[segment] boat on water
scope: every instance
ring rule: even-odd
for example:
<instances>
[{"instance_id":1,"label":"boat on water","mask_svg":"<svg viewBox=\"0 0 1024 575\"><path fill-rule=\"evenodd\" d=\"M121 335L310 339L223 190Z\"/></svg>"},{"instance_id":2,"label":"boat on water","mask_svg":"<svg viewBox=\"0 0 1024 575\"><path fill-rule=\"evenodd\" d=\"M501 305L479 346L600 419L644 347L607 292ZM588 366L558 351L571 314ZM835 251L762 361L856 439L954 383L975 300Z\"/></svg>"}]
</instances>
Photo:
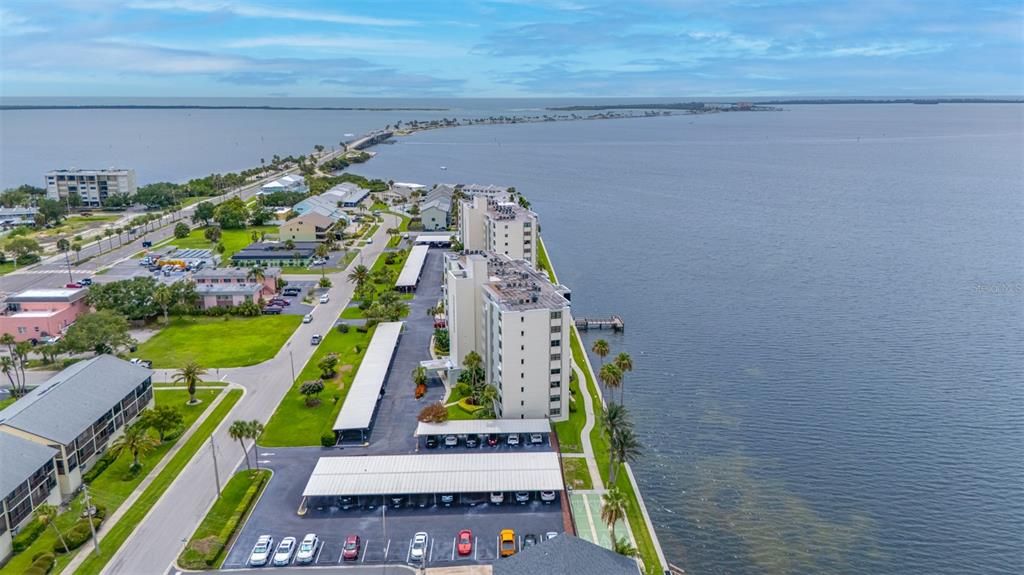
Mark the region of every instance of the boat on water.
<instances>
[{"instance_id":1,"label":"boat on water","mask_svg":"<svg viewBox=\"0 0 1024 575\"><path fill-rule=\"evenodd\" d=\"M443 170L447 170L447 167L445 166L441 166L440 169Z\"/></svg>"},{"instance_id":2,"label":"boat on water","mask_svg":"<svg viewBox=\"0 0 1024 575\"><path fill-rule=\"evenodd\" d=\"M346 133L345 132L344 137L353 137L356 135L352 133Z\"/></svg>"}]
</instances>

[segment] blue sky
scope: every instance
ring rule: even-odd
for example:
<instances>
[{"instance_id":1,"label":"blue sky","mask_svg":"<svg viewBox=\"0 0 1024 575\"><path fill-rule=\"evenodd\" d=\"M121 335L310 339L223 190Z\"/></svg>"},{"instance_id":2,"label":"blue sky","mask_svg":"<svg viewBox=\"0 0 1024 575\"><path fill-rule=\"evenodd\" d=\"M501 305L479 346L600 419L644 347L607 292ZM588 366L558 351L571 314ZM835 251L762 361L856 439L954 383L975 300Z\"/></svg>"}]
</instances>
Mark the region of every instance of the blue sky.
<instances>
[{"instance_id":1,"label":"blue sky","mask_svg":"<svg viewBox=\"0 0 1024 575\"><path fill-rule=\"evenodd\" d=\"M1024 95L1024 1L856 0L830 1L772 0L618 0L362 1L271 2L264 0L68 0L57 2L5 0L0 4L0 96L435 96L500 97L527 96L657 96Z\"/></svg>"}]
</instances>

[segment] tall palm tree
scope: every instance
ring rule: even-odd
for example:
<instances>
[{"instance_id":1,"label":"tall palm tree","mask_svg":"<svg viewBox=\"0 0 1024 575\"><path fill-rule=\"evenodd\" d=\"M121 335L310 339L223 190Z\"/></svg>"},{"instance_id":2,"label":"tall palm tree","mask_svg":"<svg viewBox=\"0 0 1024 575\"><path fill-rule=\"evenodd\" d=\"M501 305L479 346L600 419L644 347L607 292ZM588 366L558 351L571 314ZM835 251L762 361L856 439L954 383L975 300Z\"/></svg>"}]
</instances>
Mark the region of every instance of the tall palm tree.
<instances>
[{"instance_id":1,"label":"tall palm tree","mask_svg":"<svg viewBox=\"0 0 1024 575\"><path fill-rule=\"evenodd\" d=\"M610 402L601 417L601 422L604 428L606 439L610 448L614 437L620 433L622 429L629 428L632 426L628 411L623 405L614 402ZM616 463L613 455L611 454L609 464L609 478L612 478Z\"/></svg>"},{"instance_id":2,"label":"tall palm tree","mask_svg":"<svg viewBox=\"0 0 1024 575\"><path fill-rule=\"evenodd\" d=\"M353 268L353 269L347 276L349 281L355 284L357 290L363 286L370 277L370 271L364 264L359 264Z\"/></svg>"},{"instance_id":3,"label":"tall palm tree","mask_svg":"<svg viewBox=\"0 0 1024 575\"><path fill-rule=\"evenodd\" d=\"M616 434L612 435L610 449L611 460L614 462L609 474L609 478L612 485L615 484L616 477L619 464L635 462L642 454L642 445L635 435L631 424L620 429Z\"/></svg>"},{"instance_id":4,"label":"tall palm tree","mask_svg":"<svg viewBox=\"0 0 1024 575\"><path fill-rule=\"evenodd\" d=\"M69 549L61 531L55 522L58 514L58 510L56 506L45 503L37 507L34 512L34 517L40 524L52 526L58 537L64 549L65 553L69 553Z\"/></svg>"},{"instance_id":5,"label":"tall palm tree","mask_svg":"<svg viewBox=\"0 0 1024 575\"><path fill-rule=\"evenodd\" d=\"M592 347L592 351L601 358L602 367L603 366L605 357L610 353L610 349L609 345L607 341L603 339L599 339L594 342Z\"/></svg>"},{"instance_id":6,"label":"tall palm tree","mask_svg":"<svg viewBox=\"0 0 1024 575\"><path fill-rule=\"evenodd\" d=\"M626 518L627 500L626 496L616 487L611 487L602 497L601 518L605 523L609 527L612 541L617 541L615 533L615 527L616 523Z\"/></svg>"},{"instance_id":7,"label":"tall palm tree","mask_svg":"<svg viewBox=\"0 0 1024 575\"><path fill-rule=\"evenodd\" d=\"M235 420L229 427L228 431L231 438L239 441L242 448L248 470L251 470L250 460L248 452L243 441L248 437L249 430L248 428L249 422L241 420Z\"/></svg>"},{"instance_id":8,"label":"tall palm tree","mask_svg":"<svg viewBox=\"0 0 1024 575\"><path fill-rule=\"evenodd\" d=\"M613 361L613 364L620 370L620 403L624 403L624 385L625 373L633 371L633 363L630 355L626 352L620 352Z\"/></svg>"},{"instance_id":9,"label":"tall palm tree","mask_svg":"<svg viewBox=\"0 0 1024 575\"><path fill-rule=\"evenodd\" d=\"M125 429L123 434L112 443L109 449L114 457L118 457L125 452L131 453L133 460L132 467L136 468L140 465L139 457L147 454L153 450L159 445L159 441L149 434L149 429L142 425L133 425Z\"/></svg>"},{"instance_id":10,"label":"tall palm tree","mask_svg":"<svg viewBox=\"0 0 1024 575\"><path fill-rule=\"evenodd\" d=\"M265 427L262 423L257 420L251 420L246 424L247 432L246 438L253 440L253 454L256 465L256 469L259 470L258 447L256 442L263 432Z\"/></svg>"},{"instance_id":11,"label":"tall palm tree","mask_svg":"<svg viewBox=\"0 0 1024 575\"><path fill-rule=\"evenodd\" d=\"M617 389L621 386L622 380L622 373L614 363L603 364L599 372L598 376L607 389L613 390Z\"/></svg>"},{"instance_id":12,"label":"tall palm tree","mask_svg":"<svg viewBox=\"0 0 1024 575\"><path fill-rule=\"evenodd\" d=\"M195 398L196 386L201 380L202 376L208 372L195 362L189 362L187 365L180 369L174 374L173 381L176 383L182 383L186 385L190 396L189 405L194 405L199 402Z\"/></svg>"},{"instance_id":13,"label":"tall palm tree","mask_svg":"<svg viewBox=\"0 0 1024 575\"><path fill-rule=\"evenodd\" d=\"M477 391L478 385L477 379L482 365L482 358L476 351L471 351L463 358L463 367L470 372L471 384L475 392Z\"/></svg>"},{"instance_id":14,"label":"tall palm tree","mask_svg":"<svg viewBox=\"0 0 1024 575\"><path fill-rule=\"evenodd\" d=\"M247 279L256 283L264 283L266 276L265 272L262 267L258 266L253 266L247 273Z\"/></svg>"},{"instance_id":15,"label":"tall palm tree","mask_svg":"<svg viewBox=\"0 0 1024 575\"><path fill-rule=\"evenodd\" d=\"M329 248L326 243L322 243L317 246L315 250L315 254L320 258L326 260L329 255ZM326 264L321 266L322 277L325 277L326 271Z\"/></svg>"}]
</instances>

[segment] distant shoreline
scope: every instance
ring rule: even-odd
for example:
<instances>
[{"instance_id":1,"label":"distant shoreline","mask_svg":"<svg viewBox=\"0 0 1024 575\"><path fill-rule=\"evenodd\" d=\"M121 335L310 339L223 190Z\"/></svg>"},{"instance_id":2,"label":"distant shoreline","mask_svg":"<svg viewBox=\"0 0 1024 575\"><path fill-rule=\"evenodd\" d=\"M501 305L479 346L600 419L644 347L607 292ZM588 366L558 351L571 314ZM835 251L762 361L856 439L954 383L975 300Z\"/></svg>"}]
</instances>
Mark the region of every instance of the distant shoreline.
<instances>
[{"instance_id":1,"label":"distant shoreline","mask_svg":"<svg viewBox=\"0 0 1024 575\"><path fill-rule=\"evenodd\" d=\"M1017 99L993 98L919 98L897 99L868 99L847 98L843 99L795 99L746 101L753 108L760 106L797 105L848 104L1002 104L1024 104L1024 98ZM652 103L646 104L640 103L575 105L545 108L552 111L583 111L628 109L647 110L700 110L707 106L740 105L742 101L732 102L707 102L693 101L691 102L661 103Z\"/></svg>"},{"instance_id":2,"label":"distant shoreline","mask_svg":"<svg viewBox=\"0 0 1024 575\"><path fill-rule=\"evenodd\" d=\"M0 110L69 110L106 109L148 110L152 109L167 110L179 109L220 110L300 111L306 110L311 111L426 111L437 112L450 110L449 108L393 107L324 107L302 106L268 106L225 105L85 105L0 105Z\"/></svg>"}]
</instances>

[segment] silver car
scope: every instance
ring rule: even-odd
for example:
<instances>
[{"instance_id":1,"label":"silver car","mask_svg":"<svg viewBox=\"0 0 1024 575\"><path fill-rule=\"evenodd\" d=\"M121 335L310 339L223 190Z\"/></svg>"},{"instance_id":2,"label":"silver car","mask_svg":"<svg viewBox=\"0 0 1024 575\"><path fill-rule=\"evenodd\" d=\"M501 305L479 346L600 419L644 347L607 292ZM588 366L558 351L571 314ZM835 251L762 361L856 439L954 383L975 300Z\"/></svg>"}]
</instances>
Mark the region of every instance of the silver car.
<instances>
[{"instance_id":1,"label":"silver car","mask_svg":"<svg viewBox=\"0 0 1024 575\"><path fill-rule=\"evenodd\" d=\"M305 564L312 563L320 543L317 534L310 533L305 535L302 541L299 545L295 560L297 564Z\"/></svg>"},{"instance_id":2,"label":"silver car","mask_svg":"<svg viewBox=\"0 0 1024 575\"><path fill-rule=\"evenodd\" d=\"M417 532L414 536L410 550L410 558L414 561L422 561L426 552L428 537L427 533L423 532Z\"/></svg>"},{"instance_id":3,"label":"silver car","mask_svg":"<svg viewBox=\"0 0 1024 575\"><path fill-rule=\"evenodd\" d=\"M261 535L258 539L250 555L249 561L249 565L254 566L261 566L266 565L274 547L274 540L272 536L268 535Z\"/></svg>"},{"instance_id":4,"label":"silver car","mask_svg":"<svg viewBox=\"0 0 1024 575\"><path fill-rule=\"evenodd\" d=\"M285 537L279 544L273 558L272 562L274 566L287 566L291 561L295 551L296 543L296 539L293 537Z\"/></svg>"}]
</instances>

